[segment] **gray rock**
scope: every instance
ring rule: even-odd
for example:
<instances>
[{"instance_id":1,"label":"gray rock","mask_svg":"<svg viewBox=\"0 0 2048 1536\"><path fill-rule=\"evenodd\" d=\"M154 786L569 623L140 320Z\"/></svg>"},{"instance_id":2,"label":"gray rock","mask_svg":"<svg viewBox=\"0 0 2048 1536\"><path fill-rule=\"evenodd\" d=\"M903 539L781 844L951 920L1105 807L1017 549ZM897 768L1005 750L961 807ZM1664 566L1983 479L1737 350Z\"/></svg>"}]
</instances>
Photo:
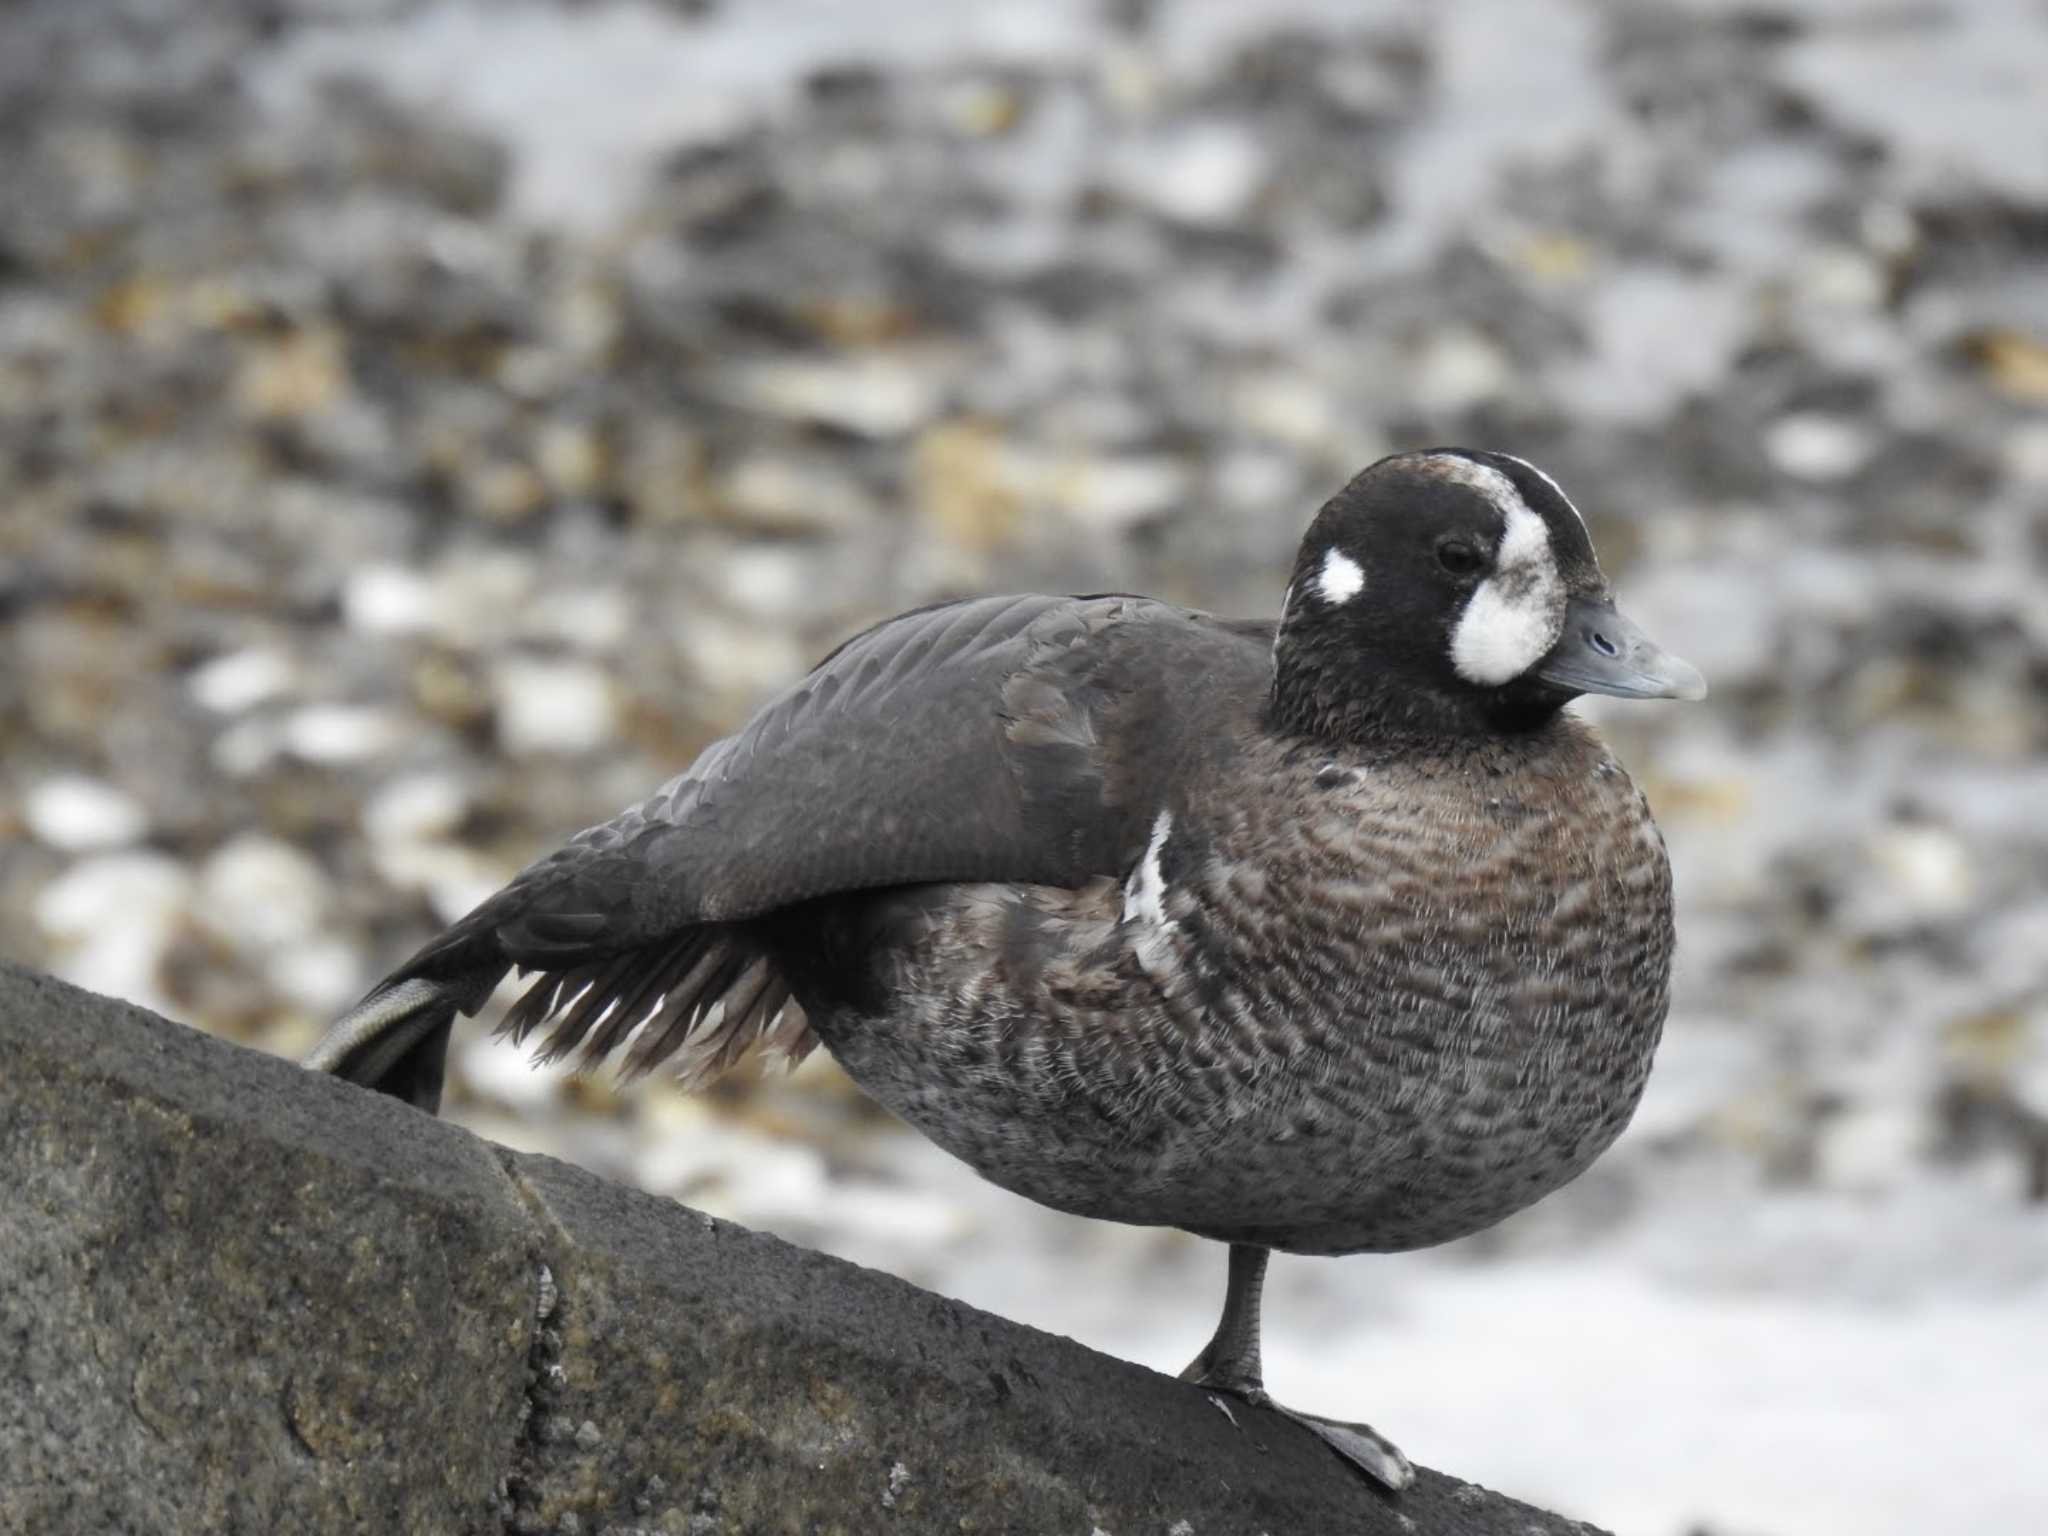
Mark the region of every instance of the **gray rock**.
<instances>
[{"instance_id":1,"label":"gray rock","mask_svg":"<svg viewBox=\"0 0 2048 1536\"><path fill-rule=\"evenodd\" d=\"M0 966L0 1153L11 1171L0 1196L0 1528L41 1533L682 1530L713 1532L1150 1530L1483 1533L1525 1530L1540 1512L1431 1472L1398 1500L1373 1492L1296 1425L1240 1408L1234 1423L1182 1384L878 1275L606 1182L544 1157L516 1154L393 1103L32 973Z\"/></svg>"}]
</instances>

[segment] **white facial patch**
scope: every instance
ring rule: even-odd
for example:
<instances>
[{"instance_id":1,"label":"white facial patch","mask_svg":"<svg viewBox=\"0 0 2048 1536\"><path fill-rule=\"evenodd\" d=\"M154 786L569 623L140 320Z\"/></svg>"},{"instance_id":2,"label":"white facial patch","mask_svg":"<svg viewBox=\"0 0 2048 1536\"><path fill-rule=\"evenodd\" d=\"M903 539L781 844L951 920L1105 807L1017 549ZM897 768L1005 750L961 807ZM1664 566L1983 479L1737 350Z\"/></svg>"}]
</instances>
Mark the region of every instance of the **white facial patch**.
<instances>
[{"instance_id":1,"label":"white facial patch","mask_svg":"<svg viewBox=\"0 0 2048 1536\"><path fill-rule=\"evenodd\" d=\"M1507 528L1496 556L1493 573L1475 589L1451 636L1450 657L1458 674L1479 686L1498 686L1524 674L1549 652L1563 630L1566 595L1543 520L1508 485L1512 500L1500 503ZM1497 471L1484 471L1506 481Z\"/></svg>"},{"instance_id":2,"label":"white facial patch","mask_svg":"<svg viewBox=\"0 0 2048 1536\"><path fill-rule=\"evenodd\" d=\"M1317 590L1325 601L1333 605L1339 605L1350 600L1363 590L1365 583L1364 572L1358 563L1340 551L1333 548L1326 553L1316 580Z\"/></svg>"}]
</instances>

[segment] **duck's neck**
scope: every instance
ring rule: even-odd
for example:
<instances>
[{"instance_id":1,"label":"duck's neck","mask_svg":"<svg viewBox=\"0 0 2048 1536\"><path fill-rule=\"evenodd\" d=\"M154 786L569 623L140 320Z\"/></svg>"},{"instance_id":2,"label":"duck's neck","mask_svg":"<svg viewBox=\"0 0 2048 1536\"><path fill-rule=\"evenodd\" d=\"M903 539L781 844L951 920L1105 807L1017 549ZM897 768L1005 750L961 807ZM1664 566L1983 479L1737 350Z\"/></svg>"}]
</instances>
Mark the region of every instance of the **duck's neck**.
<instances>
[{"instance_id":1,"label":"duck's neck","mask_svg":"<svg viewBox=\"0 0 2048 1536\"><path fill-rule=\"evenodd\" d=\"M1277 658L1266 714L1268 728L1277 733L1348 747L1398 748L1407 743L1437 745L1459 740L1480 741L1535 731L1554 718L1566 698L1539 690L1498 690L1452 689L1430 686L1368 664L1352 670L1306 664L1283 649Z\"/></svg>"}]
</instances>

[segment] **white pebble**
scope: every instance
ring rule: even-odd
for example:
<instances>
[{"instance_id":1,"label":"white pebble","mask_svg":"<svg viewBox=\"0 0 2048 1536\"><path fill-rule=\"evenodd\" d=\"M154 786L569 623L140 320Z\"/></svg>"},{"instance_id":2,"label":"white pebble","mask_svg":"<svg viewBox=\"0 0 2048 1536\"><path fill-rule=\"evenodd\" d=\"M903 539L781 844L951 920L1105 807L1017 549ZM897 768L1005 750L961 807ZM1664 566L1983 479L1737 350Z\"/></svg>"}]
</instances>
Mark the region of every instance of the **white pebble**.
<instances>
[{"instance_id":1,"label":"white pebble","mask_svg":"<svg viewBox=\"0 0 2048 1536\"><path fill-rule=\"evenodd\" d=\"M471 1039L462 1052L462 1077L474 1090L513 1109L533 1110L552 1102L560 1093L561 1073L537 1069L530 1058L536 1042L531 1040L521 1045L504 1036L488 1035Z\"/></svg>"},{"instance_id":2,"label":"white pebble","mask_svg":"<svg viewBox=\"0 0 2048 1536\"><path fill-rule=\"evenodd\" d=\"M341 764L366 760L384 754L397 744L401 735L398 721L387 711L373 706L330 704L309 705L293 713L283 724L282 741L284 748L310 763Z\"/></svg>"},{"instance_id":3,"label":"white pebble","mask_svg":"<svg viewBox=\"0 0 2048 1536\"><path fill-rule=\"evenodd\" d=\"M342 592L342 611L349 627L368 633L397 635L426 632L435 626L437 605L434 585L423 573L408 567L393 565L366 566L351 575Z\"/></svg>"},{"instance_id":4,"label":"white pebble","mask_svg":"<svg viewBox=\"0 0 2048 1536\"><path fill-rule=\"evenodd\" d=\"M39 892L34 909L38 924L55 939L87 938L103 927L131 923L146 927L166 923L177 915L189 901L191 878L181 865L167 856L149 852L129 852L92 857L74 865Z\"/></svg>"},{"instance_id":5,"label":"white pebble","mask_svg":"<svg viewBox=\"0 0 2048 1536\"><path fill-rule=\"evenodd\" d=\"M1131 455L1087 459L1054 472L1054 492L1069 513L1081 521L1108 532L1120 532L1147 519L1167 514L1186 498L1190 483L1189 471L1178 459L1163 455Z\"/></svg>"},{"instance_id":6,"label":"white pebble","mask_svg":"<svg viewBox=\"0 0 2048 1536\"><path fill-rule=\"evenodd\" d=\"M53 971L79 986L164 1012L171 1006L158 980L161 961L175 927L190 904L192 881L188 873L171 857L149 852L124 852L93 856L73 866L38 893L33 910L38 925L61 947Z\"/></svg>"},{"instance_id":7,"label":"white pebble","mask_svg":"<svg viewBox=\"0 0 2048 1536\"><path fill-rule=\"evenodd\" d=\"M1281 369L1267 369L1244 374L1230 386L1230 409L1233 417L1250 430L1279 441L1307 448L1320 448L1340 437L1345 427L1336 402L1328 388L1309 375Z\"/></svg>"},{"instance_id":8,"label":"white pebble","mask_svg":"<svg viewBox=\"0 0 2048 1536\"><path fill-rule=\"evenodd\" d=\"M734 548L724 559L719 575L719 589L731 607L756 618L785 618L794 613L817 587L817 572L813 562L795 550L769 545L751 545Z\"/></svg>"},{"instance_id":9,"label":"white pebble","mask_svg":"<svg viewBox=\"0 0 2048 1536\"><path fill-rule=\"evenodd\" d=\"M372 859L380 878L395 890L423 892L437 918L444 924L454 923L499 889L514 871L478 852L452 843L426 842L402 842L372 846Z\"/></svg>"},{"instance_id":10,"label":"white pebble","mask_svg":"<svg viewBox=\"0 0 2048 1536\"><path fill-rule=\"evenodd\" d=\"M1933 919L1966 912L1975 898L1976 882L1971 852L1963 840L1947 828L1930 825L1892 825L1873 835L1868 849L1872 862L1885 879L1889 892L1901 911L1915 919Z\"/></svg>"},{"instance_id":11,"label":"white pebble","mask_svg":"<svg viewBox=\"0 0 2048 1536\"><path fill-rule=\"evenodd\" d=\"M125 846L137 840L147 831L148 819L143 807L126 793L101 780L80 775L62 775L42 782L29 791L24 808L29 831L43 844L67 852L89 852Z\"/></svg>"},{"instance_id":12,"label":"white pebble","mask_svg":"<svg viewBox=\"0 0 2048 1536\"><path fill-rule=\"evenodd\" d=\"M362 812L362 824L372 840L382 843L418 842L441 838L453 832L469 812L469 791L458 774L430 771L401 776L373 794Z\"/></svg>"},{"instance_id":13,"label":"white pebble","mask_svg":"<svg viewBox=\"0 0 2048 1536\"><path fill-rule=\"evenodd\" d=\"M508 548L469 548L458 552L442 564L434 574L432 629L438 636L457 646L479 648L493 645L536 611L535 596L541 585L541 574L535 557L525 551Z\"/></svg>"},{"instance_id":14,"label":"white pebble","mask_svg":"<svg viewBox=\"0 0 2048 1536\"><path fill-rule=\"evenodd\" d=\"M283 997L308 1012L324 1018L340 1012L364 991L365 967L362 954L354 944L342 938L328 936L297 943L267 958L264 971L268 981Z\"/></svg>"},{"instance_id":15,"label":"white pebble","mask_svg":"<svg viewBox=\"0 0 2048 1536\"><path fill-rule=\"evenodd\" d=\"M331 893L326 874L310 856L287 842L254 833L236 837L210 855L200 869L197 918L204 927L235 947L256 954L304 940L320 929L327 915Z\"/></svg>"},{"instance_id":16,"label":"white pebble","mask_svg":"<svg viewBox=\"0 0 2048 1536\"><path fill-rule=\"evenodd\" d=\"M1827 483L1846 479L1865 467L1877 447L1868 431L1852 420L1831 414L1813 412L1788 415L1773 423L1766 433L1765 452L1775 467L1789 476L1815 483Z\"/></svg>"},{"instance_id":17,"label":"white pebble","mask_svg":"<svg viewBox=\"0 0 2048 1536\"><path fill-rule=\"evenodd\" d=\"M941 403L940 378L930 367L913 364L908 358L873 354L840 361L793 360L754 364L742 375L744 395L749 403L787 418L825 423L865 437L888 438L908 432L935 415Z\"/></svg>"},{"instance_id":18,"label":"white pebble","mask_svg":"<svg viewBox=\"0 0 2048 1536\"><path fill-rule=\"evenodd\" d=\"M187 682L192 698L205 709L222 714L241 713L289 691L295 682L296 668L287 653L268 647L249 647L222 655L194 669Z\"/></svg>"},{"instance_id":19,"label":"white pebble","mask_svg":"<svg viewBox=\"0 0 2048 1536\"><path fill-rule=\"evenodd\" d=\"M2028 422L2013 427L2002 445L2002 458L2007 475L2020 486L2034 492L2048 486L2048 422Z\"/></svg>"},{"instance_id":20,"label":"white pebble","mask_svg":"<svg viewBox=\"0 0 2048 1536\"><path fill-rule=\"evenodd\" d=\"M1423 346L1415 360L1410 391L1418 408L1430 413L1455 413L1468 410L1500 396L1511 380L1511 363L1499 347L1480 333L1460 327L1434 334Z\"/></svg>"},{"instance_id":21,"label":"white pebble","mask_svg":"<svg viewBox=\"0 0 2048 1536\"><path fill-rule=\"evenodd\" d=\"M494 671L499 741L514 755L589 752L607 743L617 732L617 712L610 679L604 670L583 661L524 660L503 661Z\"/></svg>"},{"instance_id":22,"label":"white pebble","mask_svg":"<svg viewBox=\"0 0 2048 1536\"><path fill-rule=\"evenodd\" d=\"M214 742L209 755L216 768L231 778L249 778L268 769L283 750L283 730L278 722L270 718L256 717L239 721L222 731Z\"/></svg>"},{"instance_id":23,"label":"white pebble","mask_svg":"<svg viewBox=\"0 0 2048 1536\"><path fill-rule=\"evenodd\" d=\"M1922 1166L1930 1140L1930 1129L1925 1114L1917 1106L1876 1104L1853 1107L1826 1122L1816 1142L1816 1172L1823 1185L1861 1193L1879 1193L1902 1186Z\"/></svg>"},{"instance_id":24,"label":"white pebble","mask_svg":"<svg viewBox=\"0 0 2048 1536\"><path fill-rule=\"evenodd\" d=\"M1236 123L1216 122L1196 125L1173 136L1132 149L1123 157L1119 179L1124 191L1172 219L1195 225L1226 225L1240 218L1267 173L1266 153L1252 135Z\"/></svg>"},{"instance_id":25,"label":"white pebble","mask_svg":"<svg viewBox=\"0 0 2048 1536\"><path fill-rule=\"evenodd\" d=\"M538 637L558 640L575 649L599 654L617 651L630 637L634 617L632 607L622 593L613 587L544 591L534 602L525 619L524 633Z\"/></svg>"}]
</instances>

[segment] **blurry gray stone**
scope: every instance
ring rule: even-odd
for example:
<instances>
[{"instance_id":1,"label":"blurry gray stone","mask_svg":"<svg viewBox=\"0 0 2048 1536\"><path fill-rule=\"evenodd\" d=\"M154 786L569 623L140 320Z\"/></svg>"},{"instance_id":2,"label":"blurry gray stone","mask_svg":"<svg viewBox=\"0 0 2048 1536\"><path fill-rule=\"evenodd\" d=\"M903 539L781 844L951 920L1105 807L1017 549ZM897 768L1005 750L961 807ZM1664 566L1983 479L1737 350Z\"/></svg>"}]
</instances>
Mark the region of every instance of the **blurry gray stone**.
<instances>
[{"instance_id":1,"label":"blurry gray stone","mask_svg":"<svg viewBox=\"0 0 2048 1536\"><path fill-rule=\"evenodd\" d=\"M1147 1530L1484 1534L1528 1530L1540 1512L1431 1472L1396 1500L1372 1491L1296 1425L1239 1406L1234 1422L1185 1385L878 1275L687 1211L542 1157L510 1153L410 1109L19 969L0 967L0 1157L0 1380L0 1528L57 1536L109 1533L690 1529L723 1533L886 1528L898 1532Z\"/></svg>"}]
</instances>

